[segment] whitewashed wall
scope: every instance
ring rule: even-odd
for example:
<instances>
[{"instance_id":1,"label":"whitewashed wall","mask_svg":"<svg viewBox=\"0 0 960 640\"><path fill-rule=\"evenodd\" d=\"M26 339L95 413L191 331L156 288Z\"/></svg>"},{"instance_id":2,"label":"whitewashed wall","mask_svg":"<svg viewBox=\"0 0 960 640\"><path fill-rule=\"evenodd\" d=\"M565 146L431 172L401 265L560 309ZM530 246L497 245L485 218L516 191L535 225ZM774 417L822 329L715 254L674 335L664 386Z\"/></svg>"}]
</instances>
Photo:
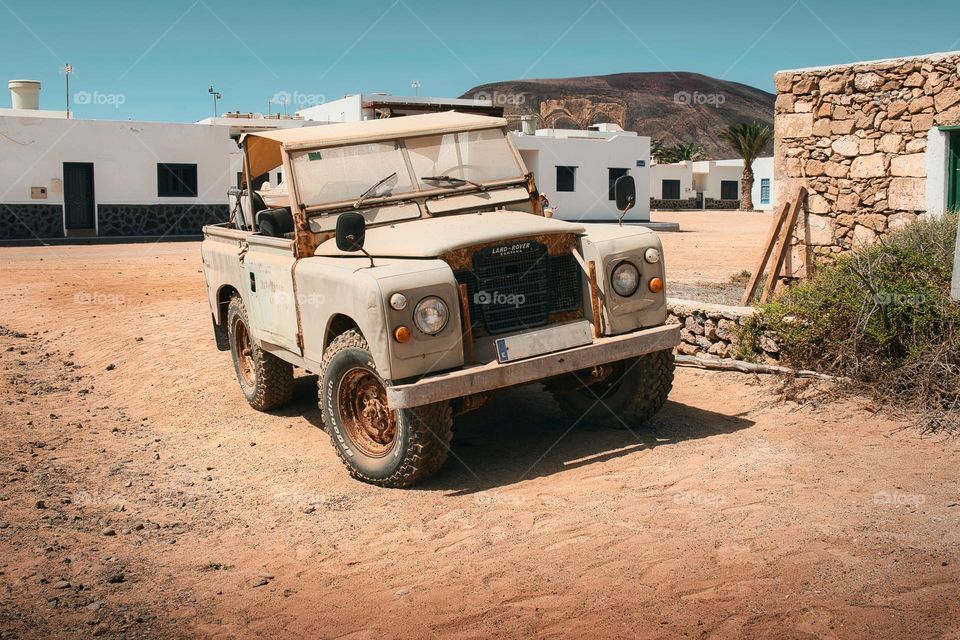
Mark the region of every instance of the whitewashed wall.
<instances>
[{"instance_id":1,"label":"whitewashed wall","mask_svg":"<svg viewBox=\"0 0 960 640\"><path fill-rule=\"evenodd\" d=\"M634 178L637 190L637 204L628 214L625 220L643 222L650 220L649 138L633 135L612 135L604 137L556 137L548 135L525 135L513 133L514 139L529 170L533 172L539 190L558 208L556 216L561 219L573 221L586 220L616 220L619 214L614 201L608 199L609 168L626 168ZM556 182L556 166L577 166L574 192L558 192Z\"/></svg>"},{"instance_id":2,"label":"whitewashed wall","mask_svg":"<svg viewBox=\"0 0 960 640\"><path fill-rule=\"evenodd\" d=\"M654 199L663 199L663 180L680 180L680 199L690 199L696 196L693 186L693 175L692 162L683 162L685 163L659 164L653 165L650 170L650 197Z\"/></svg>"},{"instance_id":3,"label":"whitewashed wall","mask_svg":"<svg viewBox=\"0 0 960 640\"><path fill-rule=\"evenodd\" d=\"M24 117L0 117L0 202L12 204L57 204L63 202L62 182L64 162L89 162L94 164L95 199L99 203L122 204L225 204L227 188L235 181L228 156L237 149L225 127L192 124L78 120ZM188 163L197 165L198 181L198 198L157 198L157 163ZM31 199L31 187L47 187L48 196L46 200Z\"/></svg>"}]
</instances>

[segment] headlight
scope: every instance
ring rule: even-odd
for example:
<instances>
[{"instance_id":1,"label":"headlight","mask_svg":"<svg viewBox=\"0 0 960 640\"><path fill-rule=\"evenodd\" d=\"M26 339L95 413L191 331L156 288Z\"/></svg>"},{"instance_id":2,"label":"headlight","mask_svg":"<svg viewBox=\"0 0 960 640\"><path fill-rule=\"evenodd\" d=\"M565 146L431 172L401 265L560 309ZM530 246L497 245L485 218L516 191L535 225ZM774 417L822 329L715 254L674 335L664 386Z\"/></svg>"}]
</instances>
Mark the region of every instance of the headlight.
<instances>
[{"instance_id":1,"label":"headlight","mask_svg":"<svg viewBox=\"0 0 960 640\"><path fill-rule=\"evenodd\" d=\"M419 302L416 306L414 312L414 321L417 327L424 333L431 335L441 332L445 327L449 319L449 311L447 306L441 298L434 296L428 296Z\"/></svg>"},{"instance_id":2,"label":"headlight","mask_svg":"<svg viewBox=\"0 0 960 640\"><path fill-rule=\"evenodd\" d=\"M611 276L611 283L615 292L622 297L628 297L634 294L638 288L640 280L640 275L638 269L632 264L625 261L617 265L614 269Z\"/></svg>"},{"instance_id":3,"label":"headlight","mask_svg":"<svg viewBox=\"0 0 960 640\"><path fill-rule=\"evenodd\" d=\"M658 249L652 247L647 249L644 255L645 260L649 263L654 264L660 261L660 253Z\"/></svg>"}]
</instances>

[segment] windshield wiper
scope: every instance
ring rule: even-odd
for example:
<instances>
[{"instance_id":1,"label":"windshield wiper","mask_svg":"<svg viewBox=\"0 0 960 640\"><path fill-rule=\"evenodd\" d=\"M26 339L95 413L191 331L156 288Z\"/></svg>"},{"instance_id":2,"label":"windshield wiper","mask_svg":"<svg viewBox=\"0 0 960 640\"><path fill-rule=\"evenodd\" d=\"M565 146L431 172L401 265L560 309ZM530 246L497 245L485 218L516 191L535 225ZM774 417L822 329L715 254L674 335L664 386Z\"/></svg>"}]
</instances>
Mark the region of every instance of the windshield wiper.
<instances>
[{"instance_id":1,"label":"windshield wiper","mask_svg":"<svg viewBox=\"0 0 960 640\"><path fill-rule=\"evenodd\" d=\"M427 181L446 182L454 184L468 184L475 187L481 191L486 191L486 186L480 183L469 180L446 175L442 175L440 176L423 176L419 179L423 181Z\"/></svg>"},{"instance_id":2,"label":"windshield wiper","mask_svg":"<svg viewBox=\"0 0 960 640\"><path fill-rule=\"evenodd\" d=\"M397 172L394 172L380 180L373 185L360 195L353 205L354 208L360 208L366 199L375 193L378 188L388 181L397 176Z\"/></svg>"}]
</instances>

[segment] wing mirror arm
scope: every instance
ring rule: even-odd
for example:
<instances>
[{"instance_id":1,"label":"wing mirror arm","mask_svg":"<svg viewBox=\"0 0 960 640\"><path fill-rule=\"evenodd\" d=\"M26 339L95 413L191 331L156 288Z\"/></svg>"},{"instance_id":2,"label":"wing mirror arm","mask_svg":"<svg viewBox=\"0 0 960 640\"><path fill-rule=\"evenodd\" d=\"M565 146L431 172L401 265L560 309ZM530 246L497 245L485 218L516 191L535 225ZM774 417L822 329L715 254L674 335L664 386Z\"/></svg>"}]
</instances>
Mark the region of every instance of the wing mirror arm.
<instances>
[{"instance_id":1,"label":"wing mirror arm","mask_svg":"<svg viewBox=\"0 0 960 640\"><path fill-rule=\"evenodd\" d=\"M614 185L615 198L617 207L621 212L617 223L622 226L624 218L630 209L634 207L636 203L636 186L633 176L629 175L624 175L617 179Z\"/></svg>"},{"instance_id":2,"label":"wing mirror arm","mask_svg":"<svg viewBox=\"0 0 960 640\"><path fill-rule=\"evenodd\" d=\"M337 219L335 236L337 248L342 251L351 252L361 252L369 258L371 268L375 266L373 258L363 247L365 240L365 227L366 221L363 215L357 212L347 212L339 215Z\"/></svg>"}]
</instances>

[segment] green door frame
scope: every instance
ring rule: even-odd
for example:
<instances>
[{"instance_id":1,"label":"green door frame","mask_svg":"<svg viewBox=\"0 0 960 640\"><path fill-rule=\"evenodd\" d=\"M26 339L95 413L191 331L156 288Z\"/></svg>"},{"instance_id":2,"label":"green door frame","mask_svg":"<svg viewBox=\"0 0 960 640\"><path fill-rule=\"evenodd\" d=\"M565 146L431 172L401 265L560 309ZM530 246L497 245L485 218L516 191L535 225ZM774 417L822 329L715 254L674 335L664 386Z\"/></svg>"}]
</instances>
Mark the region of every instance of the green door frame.
<instances>
[{"instance_id":1,"label":"green door frame","mask_svg":"<svg viewBox=\"0 0 960 640\"><path fill-rule=\"evenodd\" d=\"M948 190L948 195L947 202L949 210L954 211L960 210L960 130L953 130L949 132L949 143L948 180L947 184Z\"/></svg>"}]
</instances>

